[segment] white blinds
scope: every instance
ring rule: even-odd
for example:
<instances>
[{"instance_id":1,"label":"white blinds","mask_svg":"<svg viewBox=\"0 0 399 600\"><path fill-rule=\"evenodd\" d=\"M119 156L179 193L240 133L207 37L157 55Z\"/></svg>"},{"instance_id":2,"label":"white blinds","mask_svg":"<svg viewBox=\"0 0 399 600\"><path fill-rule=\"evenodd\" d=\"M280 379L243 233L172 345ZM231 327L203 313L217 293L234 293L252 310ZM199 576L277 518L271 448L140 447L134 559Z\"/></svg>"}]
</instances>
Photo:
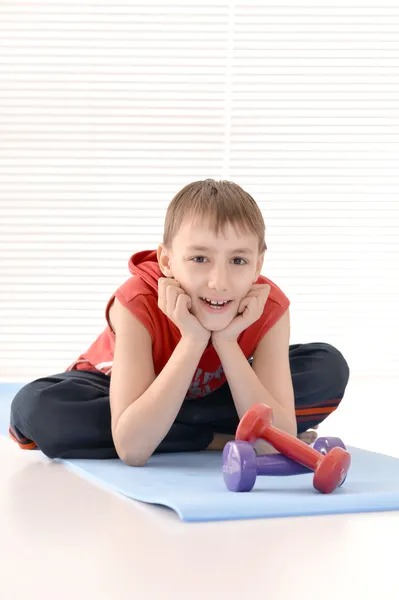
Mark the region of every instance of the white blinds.
<instances>
[{"instance_id":1,"label":"white blinds","mask_svg":"<svg viewBox=\"0 0 399 600\"><path fill-rule=\"evenodd\" d=\"M291 299L292 328L291 343L325 341L339 347L349 361L353 377L372 379L396 377L398 361L398 252L399 64L399 3L306 3L247 3L89 2L15 2L0 3L0 311L1 319L0 378L4 381L24 381L64 370L105 327L104 307L112 292L128 277L127 260L134 251L155 247L161 239L164 213L172 196L188 182L209 177L234 180L255 197L264 214L269 248L262 273L276 282Z\"/></svg>"}]
</instances>

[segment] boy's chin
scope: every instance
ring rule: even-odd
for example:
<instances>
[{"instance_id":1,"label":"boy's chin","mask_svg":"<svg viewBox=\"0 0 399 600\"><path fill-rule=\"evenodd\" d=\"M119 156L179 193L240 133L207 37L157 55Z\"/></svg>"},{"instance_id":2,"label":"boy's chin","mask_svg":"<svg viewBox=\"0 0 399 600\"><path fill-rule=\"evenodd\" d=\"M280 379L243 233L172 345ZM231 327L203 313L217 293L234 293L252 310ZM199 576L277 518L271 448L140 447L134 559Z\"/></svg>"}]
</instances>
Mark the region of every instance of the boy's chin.
<instances>
[{"instance_id":1,"label":"boy's chin","mask_svg":"<svg viewBox=\"0 0 399 600\"><path fill-rule=\"evenodd\" d=\"M225 311L220 314L218 314L216 310L214 314L210 312L196 309L194 313L197 318L203 327L212 332L222 331L224 329L229 325L236 316L236 310L232 310L232 306Z\"/></svg>"},{"instance_id":2,"label":"boy's chin","mask_svg":"<svg viewBox=\"0 0 399 600\"><path fill-rule=\"evenodd\" d=\"M200 322L204 328L208 329L208 331L214 332L221 331L227 327L230 323L231 319L226 318L220 321L220 323L208 322L207 323L205 319L201 319Z\"/></svg>"},{"instance_id":3,"label":"boy's chin","mask_svg":"<svg viewBox=\"0 0 399 600\"><path fill-rule=\"evenodd\" d=\"M208 330L212 333L216 332L221 331L227 327L227 325L224 327L217 328L213 326Z\"/></svg>"}]
</instances>

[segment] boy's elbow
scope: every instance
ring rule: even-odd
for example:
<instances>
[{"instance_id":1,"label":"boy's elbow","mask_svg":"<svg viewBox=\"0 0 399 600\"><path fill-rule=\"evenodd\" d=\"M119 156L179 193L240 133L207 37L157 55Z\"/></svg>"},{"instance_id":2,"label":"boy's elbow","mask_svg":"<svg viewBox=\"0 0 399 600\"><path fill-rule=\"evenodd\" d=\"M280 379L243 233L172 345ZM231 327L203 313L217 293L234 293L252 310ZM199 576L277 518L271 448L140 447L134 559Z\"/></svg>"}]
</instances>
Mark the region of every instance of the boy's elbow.
<instances>
[{"instance_id":1,"label":"boy's elbow","mask_svg":"<svg viewBox=\"0 0 399 600\"><path fill-rule=\"evenodd\" d=\"M128 466L133 467L141 467L145 466L147 462L149 457L143 457L135 455L132 455L131 453L120 451L118 451L119 458L123 461L122 462Z\"/></svg>"},{"instance_id":2,"label":"boy's elbow","mask_svg":"<svg viewBox=\"0 0 399 600\"><path fill-rule=\"evenodd\" d=\"M150 456L146 456L142 454L144 453L139 454L136 450L136 452L127 446L122 439L116 426L112 433L114 445L117 453L122 462L128 466L136 467L140 467L145 466Z\"/></svg>"},{"instance_id":3,"label":"boy's elbow","mask_svg":"<svg viewBox=\"0 0 399 600\"><path fill-rule=\"evenodd\" d=\"M149 457L141 455L137 453L132 452L132 451L120 446L119 444L114 444L118 455L122 462L128 466L135 467L140 467L144 466L147 462Z\"/></svg>"},{"instance_id":4,"label":"boy's elbow","mask_svg":"<svg viewBox=\"0 0 399 600\"><path fill-rule=\"evenodd\" d=\"M144 458L136 457L131 457L127 456L125 460L123 459L122 459L124 463L128 466L133 467L143 467L147 464L148 458L142 459Z\"/></svg>"},{"instance_id":5,"label":"boy's elbow","mask_svg":"<svg viewBox=\"0 0 399 600\"><path fill-rule=\"evenodd\" d=\"M121 448L116 448L118 455L122 462L129 467L144 467L147 463L149 456L140 456Z\"/></svg>"}]
</instances>

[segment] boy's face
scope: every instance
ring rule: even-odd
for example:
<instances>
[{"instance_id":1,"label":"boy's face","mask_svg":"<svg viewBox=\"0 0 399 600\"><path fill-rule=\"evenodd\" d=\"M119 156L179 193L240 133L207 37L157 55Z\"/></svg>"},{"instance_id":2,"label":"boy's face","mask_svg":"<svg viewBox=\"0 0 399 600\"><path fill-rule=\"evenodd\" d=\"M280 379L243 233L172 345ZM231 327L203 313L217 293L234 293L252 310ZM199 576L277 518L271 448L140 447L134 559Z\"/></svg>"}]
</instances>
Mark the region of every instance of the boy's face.
<instances>
[{"instance_id":1,"label":"boy's face","mask_svg":"<svg viewBox=\"0 0 399 600\"><path fill-rule=\"evenodd\" d=\"M174 237L171 250L165 249L161 243L158 248L158 260L163 274L175 278L192 300L191 312L195 315L204 327L210 331L219 331L225 328L237 315L240 302L247 294L259 275L262 268L264 255L258 253L258 237L254 234L238 234L232 225L228 224L223 234L215 235L206 220L191 222L188 218ZM210 308L202 298L220 301L230 301L222 308ZM248 249L239 253L237 249Z\"/></svg>"}]
</instances>

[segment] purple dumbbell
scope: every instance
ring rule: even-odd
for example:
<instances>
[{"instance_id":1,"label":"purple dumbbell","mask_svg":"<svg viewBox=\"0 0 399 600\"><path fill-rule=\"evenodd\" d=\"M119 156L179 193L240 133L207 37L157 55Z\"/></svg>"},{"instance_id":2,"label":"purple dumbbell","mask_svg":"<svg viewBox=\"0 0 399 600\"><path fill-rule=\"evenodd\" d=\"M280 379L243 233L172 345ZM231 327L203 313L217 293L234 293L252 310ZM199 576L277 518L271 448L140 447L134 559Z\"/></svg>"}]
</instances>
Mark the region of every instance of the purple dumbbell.
<instances>
[{"instance_id":1,"label":"purple dumbbell","mask_svg":"<svg viewBox=\"0 0 399 600\"><path fill-rule=\"evenodd\" d=\"M267 455L258 456L250 443L243 441L231 441L226 444L223 451L222 460L222 467L223 475L226 486L229 490L239 492L253 490L257 475L280 476L288 476L301 474L312 473L312 470L281 454ZM313 449L323 454L327 454L331 449L337 446L346 449L345 445L340 438L332 437L321 437L314 443Z\"/></svg>"}]
</instances>

